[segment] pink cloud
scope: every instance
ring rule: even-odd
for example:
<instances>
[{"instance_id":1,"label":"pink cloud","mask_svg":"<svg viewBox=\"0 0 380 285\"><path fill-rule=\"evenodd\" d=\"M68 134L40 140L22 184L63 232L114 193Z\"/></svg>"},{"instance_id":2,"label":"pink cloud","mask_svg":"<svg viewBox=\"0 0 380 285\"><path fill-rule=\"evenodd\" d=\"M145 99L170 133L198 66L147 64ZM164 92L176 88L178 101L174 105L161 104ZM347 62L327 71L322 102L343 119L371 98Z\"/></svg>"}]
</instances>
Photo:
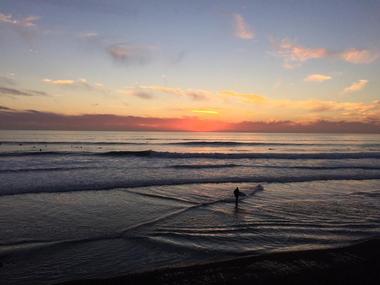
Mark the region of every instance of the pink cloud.
<instances>
[{"instance_id":1,"label":"pink cloud","mask_svg":"<svg viewBox=\"0 0 380 285\"><path fill-rule=\"evenodd\" d=\"M2 13L0 13L0 23L3 23L15 26L27 28L36 26L36 21L39 20L39 17L34 16L30 16L18 19L14 18L11 14L7 15Z\"/></svg>"},{"instance_id":2,"label":"pink cloud","mask_svg":"<svg viewBox=\"0 0 380 285\"><path fill-rule=\"evenodd\" d=\"M344 93L350 93L359 91L363 89L367 86L368 82L368 80L359 80L353 83L348 87L344 89Z\"/></svg>"},{"instance_id":3,"label":"pink cloud","mask_svg":"<svg viewBox=\"0 0 380 285\"><path fill-rule=\"evenodd\" d=\"M95 91L108 93L112 90L110 90L102 84L100 83L92 83L83 78L75 80L71 79L52 79L46 78L41 81L47 84L64 88L77 88L86 89L91 91Z\"/></svg>"},{"instance_id":4,"label":"pink cloud","mask_svg":"<svg viewBox=\"0 0 380 285\"><path fill-rule=\"evenodd\" d=\"M309 82L321 82L326 81L332 79L332 77L327 75L319 74L312 74L308 76L304 79L304 81Z\"/></svg>"},{"instance_id":5,"label":"pink cloud","mask_svg":"<svg viewBox=\"0 0 380 285\"><path fill-rule=\"evenodd\" d=\"M289 69L300 66L303 63L312 59L318 59L327 57L329 54L328 50L324 48L309 48L301 46L294 43L287 39L283 39L280 43L274 43L275 50L278 56L282 57L284 61L284 67Z\"/></svg>"},{"instance_id":6,"label":"pink cloud","mask_svg":"<svg viewBox=\"0 0 380 285\"><path fill-rule=\"evenodd\" d=\"M278 42L274 41L273 45L277 56L283 58L283 65L285 68L292 69L300 66L304 63L310 60L315 59L321 59L329 57L333 58L337 58L353 64L369 64L376 61L380 56L380 52L373 51L366 49L350 48L343 51L331 51L325 48L313 48L305 47L301 45L295 43L287 39L283 39L282 41Z\"/></svg>"},{"instance_id":7,"label":"pink cloud","mask_svg":"<svg viewBox=\"0 0 380 285\"><path fill-rule=\"evenodd\" d=\"M379 53L364 49L357 49L353 48L345 51L341 53L341 58L346 61L351 63L358 64L367 64L371 63L375 61L379 58Z\"/></svg>"},{"instance_id":8,"label":"pink cloud","mask_svg":"<svg viewBox=\"0 0 380 285\"><path fill-rule=\"evenodd\" d=\"M255 38L254 37L254 33L252 29L246 22L244 18L244 17L239 14L235 14L233 15L234 19L235 31L235 36L241 39L247 40Z\"/></svg>"}]
</instances>

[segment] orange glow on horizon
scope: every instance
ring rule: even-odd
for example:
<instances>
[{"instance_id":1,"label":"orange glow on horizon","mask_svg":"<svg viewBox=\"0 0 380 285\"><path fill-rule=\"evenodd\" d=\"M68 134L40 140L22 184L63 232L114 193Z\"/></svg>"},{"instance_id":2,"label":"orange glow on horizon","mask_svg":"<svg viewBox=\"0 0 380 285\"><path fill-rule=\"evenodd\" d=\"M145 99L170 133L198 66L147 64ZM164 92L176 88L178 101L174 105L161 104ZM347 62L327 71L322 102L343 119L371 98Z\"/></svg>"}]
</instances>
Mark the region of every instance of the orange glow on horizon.
<instances>
[{"instance_id":1,"label":"orange glow on horizon","mask_svg":"<svg viewBox=\"0 0 380 285\"><path fill-rule=\"evenodd\" d=\"M185 131L200 132L208 132L223 131L228 130L231 128L231 124L226 122L211 120L203 120L196 118L188 118L176 122L171 125L172 129L177 130Z\"/></svg>"}]
</instances>

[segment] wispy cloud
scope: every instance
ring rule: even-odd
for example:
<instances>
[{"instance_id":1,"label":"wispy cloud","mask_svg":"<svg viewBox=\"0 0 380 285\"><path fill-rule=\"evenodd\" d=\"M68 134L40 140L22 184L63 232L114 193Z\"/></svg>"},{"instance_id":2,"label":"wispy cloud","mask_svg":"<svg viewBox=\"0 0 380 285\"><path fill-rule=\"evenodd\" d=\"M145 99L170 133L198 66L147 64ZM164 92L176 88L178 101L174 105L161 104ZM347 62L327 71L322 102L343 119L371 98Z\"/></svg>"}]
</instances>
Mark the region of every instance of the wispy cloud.
<instances>
[{"instance_id":1,"label":"wispy cloud","mask_svg":"<svg viewBox=\"0 0 380 285\"><path fill-rule=\"evenodd\" d=\"M348 87L344 89L344 93L350 93L359 91L363 89L367 86L368 82L368 80L359 80L353 83Z\"/></svg>"},{"instance_id":2,"label":"wispy cloud","mask_svg":"<svg viewBox=\"0 0 380 285\"><path fill-rule=\"evenodd\" d=\"M369 64L375 62L380 56L379 52L367 49L350 48L342 51L332 51L322 47L318 48L310 48L297 44L293 42L288 39L284 39L280 41L272 40L272 45L274 49L276 55L283 59L283 66L288 69L292 69L300 66L304 63L312 59L335 58L354 64Z\"/></svg>"},{"instance_id":3,"label":"wispy cloud","mask_svg":"<svg viewBox=\"0 0 380 285\"><path fill-rule=\"evenodd\" d=\"M59 86L64 85L62 86L71 85L75 85L73 84L77 82L73 80L64 79L60 79L54 80L46 78L47 79L43 79L43 82L48 83L55 85L61 85Z\"/></svg>"},{"instance_id":4,"label":"wispy cloud","mask_svg":"<svg viewBox=\"0 0 380 285\"><path fill-rule=\"evenodd\" d=\"M375 133L380 133L380 126L378 122L369 122L347 121L343 120L343 121L315 120L309 122L305 122L285 121L282 120L278 121L247 121L235 124L234 126L234 130L248 132L282 132L305 133Z\"/></svg>"},{"instance_id":5,"label":"wispy cloud","mask_svg":"<svg viewBox=\"0 0 380 285\"><path fill-rule=\"evenodd\" d=\"M226 98L231 97L237 97L242 99L246 102L251 103L258 103L260 104L265 102L266 100L267 102L267 98L263 96L251 93L242 93L230 90L224 90L220 92L220 94L221 96Z\"/></svg>"},{"instance_id":6,"label":"wispy cloud","mask_svg":"<svg viewBox=\"0 0 380 285\"><path fill-rule=\"evenodd\" d=\"M287 39L283 39L283 40L279 42L273 41L273 46L277 55L283 59L283 66L288 69L291 69L299 66L303 63L310 60L315 59L326 58L329 54L328 50L324 48L308 48L294 43Z\"/></svg>"},{"instance_id":7,"label":"wispy cloud","mask_svg":"<svg viewBox=\"0 0 380 285\"><path fill-rule=\"evenodd\" d=\"M76 38L82 42L82 43L86 43L86 48L90 47L92 49L100 49L104 52L105 51L107 46L111 45L112 44L108 43L104 37L98 33L93 31L89 31L91 32L82 32L77 34Z\"/></svg>"},{"instance_id":8,"label":"wispy cloud","mask_svg":"<svg viewBox=\"0 0 380 285\"><path fill-rule=\"evenodd\" d=\"M235 13L234 15L233 13L235 32L235 36L241 39L245 40L249 40L254 38L254 33L252 29L247 23L243 16L239 14Z\"/></svg>"},{"instance_id":9,"label":"wispy cloud","mask_svg":"<svg viewBox=\"0 0 380 285\"><path fill-rule=\"evenodd\" d=\"M3 111L14 111L14 109L4 106L0 105L0 110Z\"/></svg>"},{"instance_id":10,"label":"wispy cloud","mask_svg":"<svg viewBox=\"0 0 380 285\"><path fill-rule=\"evenodd\" d=\"M306 99L308 100L296 99L288 99L272 98L252 93L244 93L231 90L224 90L217 92L207 90L195 89L187 89L162 86L136 86L119 90L119 94L138 97L142 99L155 99L159 95L172 95L181 98L189 98L193 100L208 99L212 102L217 105L221 102L228 102L233 110L235 104L240 102L244 104L243 108L255 110L254 112L256 116L260 116L264 118L268 118L268 114L273 114L272 117L278 119L288 118L309 119L327 118L334 119L344 119L365 120L370 116L375 116L373 110L380 110L380 104L372 103L348 102L342 102L330 100ZM190 111L194 113L205 114L209 111L216 111L212 109L195 108ZM258 107L253 109L251 107ZM192 110L199 110L196 112Z\"/></svg>"},{"instance_id":11,"label":"wispy cloud","mask_svg":"<svg viewBox=\"0 0 380 285\"><path fill-rule=\"evenodd\" d=\"M77 36L81 39L86 40L92 40L97 39L99 38L99 34L95 32L87 32L83 33L81 33Z\"/></svg>"},{"instance_id":12,"label":"wispy cloud","mask_svg":"<svg viewBox=\"0 0 380 285\"><path fill-rule=\"evenodd\" d=\"M36 25L36 20L37 22L40 18L41 17L34 16L30 16L22 18L16 19L13 15L9 14L8 15L0 12L0 23L2 23L19 27L28 28L37 26Z\"/></svg>"},{"instance_id":13,"label":"wispy cloud","mask_svg":"<svg viewBox=\"0 0 380 285\"><path fill-rule=\"evenodd\" d=\"M322 82L332 79L332 77L327 75L319 74L312 74L308 76L304 79L304 81L309 82Z\"/></svg>"},{"instance_id":14,"label":"wispy cloud","mask_svg":"<svg viewBox=\"0 0 380 285\"><path fill-rule=\"evenodd\" d=\"M218 115L219 113L218 111L206 109L192 109L194 110L190 110L194 113L200 114L213 115Z\"/></svg>"},{"instance_id":15,"label":"wispy cloud","mask_svg":"<svg viewBox=\"0 0 380 285\"><path fill-rule=\"evenodd\" d=\"M133 96L138 97L142 99L151 100L149 99L154 99L154 95L148 91L145 90L141 88L135 87L137 88L129 88L118 90L118 93L124 95L129 96Z\"/></svg>"},{"instance_id":16,"label":"wispy cloud","mask_svg":"<svg viewBox=\"0 0 380 285\"><path fill-rule=\"evenodd\" d=\"M275 114L273 118L282 119L287 117L298 118L304 120L312 118L316 119L327 118L338 120L348 119L351 120L366 120L370 117L376 117L376 113L380 122L380 105L375 101L371 103L349 102L341 102L330 100L323 100L311 99L307 100L285 99L276 99L254 94L250 94L233 91L221 91L220 96L225 97L236 98L247 104L257 105L256 106L255 112L262 112L265 114Z\"/></svg>"},{"instance_id":17,"label":"wispy cloud","mask_svg":"<svg viewBox=\"0 0 380 285\"><path fill-rule=\"evenodd\" d=\"M152 60L152 53L153 47L134 45L127 43L116 43L118 44L113 44L106 47L107 52L115 62L124 64L129 65L142 65L147 63Z\"/></svg>"},{"instance_id":18,"label":"wispy cloud","mask_svg":"<svg viewBox=\"0 0 380 285\"><path fill-rule=\"evenodd\" d=\"M11 30L17 34L25 41L30 45L32 45L37 36L41 31L38 26L37 23L40 17L34 16L29 16L21 18L16 18L11 14L7 14L0 12L0 27L3 26Z\"/></svg>"},{"instance_id":19,"label":"wispy cloud","mask_svg":"<svg viewBox=\"0 0 380 285\"><path fill-rule=\"evenodd\" d=\"M205 100L211 98L214 94L213 92L205 90L197 89L186 89L169 87L156 85L151 86L139 86L122 90L119 90L119 93L137 96L144 99L151 99L154 93L173 95L181 97L189 98L193 100Z\"/></svg>"},{"instance_id":20,"label":"wispy cloud","mask_svg":"<svg viewBox=\"0 0 380 285\"><path fill-rule=\"evenodd\" d=\"M139 44L131 43L127 41L116 42L112 41L108 38L96 32L85 32L77 35L77 39L78 39L85 43L89 48L99 50L103 52L115 63L127 66L135 66L144 65L150 63L154 58L155 52L157 49L157 47L153 45ZM180 61L183 56L181 54L174 60Z\"/></svg>"},{"instance_id":21,"label":"wispy cloud","mask_svg":"<svg viewBox=\"0 0 380 285\"><path fill-rule=\"evenodd\" d=\"M80 88L95 91L105 92L109 91L103 84L99 83L92 83L83 78L75 80L71 79L52 79L46 78L42 80L42 81L47 84L63 87L76 88Z\"/></svg>"},{"instance_id":22,"label":"wispy cloud","mask_svg":"<svg viewBox=\"0 0 380 285\"><path fill-rule=\"evenodd\" d=\"M15 80L13 78L5 76L0 76L0 84L7 85L15 85Z\"/></svg>"},{"instance_id":23,"label":"wispy cloud","mask_svg":"<svg viewBox=\"0 0 380 285\"><path fill-rule=\"evenodd\" d=\"M379 58L379 53L365 49L359 49L353 48L342 52L340 55L342 59L348 62L355 64L369 64L375 61Z\"/></svg>"},{"instance_id":24,"label":"wispy cloud","mask_svg":"<svg viewBox=\"0 0 380 285\"><path fill-rule=\"evenodd\" d=\"M22 90L14 88L2 87L0 87L0 95L7 96L17 96L15 97L22 96L49 96L46 92L33 90Z\"/></svg>"},{"instance_id":25,"label":"wispy cloud","mask_svg":"<svg viewBox=\"0 0 380 285\"><path fill-rule=\"evenodd\" d=\"M153 95L147 92L141 91L134 91L133 94L134 96L144 99L152 99L153 97Z\"/></svg>"}]
</instances>

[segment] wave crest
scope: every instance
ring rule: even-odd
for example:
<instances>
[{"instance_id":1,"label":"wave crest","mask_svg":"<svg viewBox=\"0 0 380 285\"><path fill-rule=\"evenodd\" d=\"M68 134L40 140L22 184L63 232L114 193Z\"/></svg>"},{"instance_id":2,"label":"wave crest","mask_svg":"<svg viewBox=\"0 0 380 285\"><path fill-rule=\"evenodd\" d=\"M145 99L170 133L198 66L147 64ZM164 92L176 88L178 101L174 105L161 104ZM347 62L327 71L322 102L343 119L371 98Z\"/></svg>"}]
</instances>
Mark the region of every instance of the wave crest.
<instances>
[{"instance_id":1,"label":"wave crest","mask_svg":"<svg viewBox=\"0 0 380 285\"><path fill-rule=\"evenodd\" d=\"M165 152L149 150L143 150L141 151L119 151L97 152L66 152L44 151L18 152L0 153L0 157L22 156L37 155L42 155L46 156L53 155L76 155L122 157L141 157L164 158L176 159L191 158L223 159L293 159L291 160L300 159L365 159L367 158L380 159L380 152L339 152L311 153L232 153L207 153L175 152Z\"/></svg>"}]
</instances>

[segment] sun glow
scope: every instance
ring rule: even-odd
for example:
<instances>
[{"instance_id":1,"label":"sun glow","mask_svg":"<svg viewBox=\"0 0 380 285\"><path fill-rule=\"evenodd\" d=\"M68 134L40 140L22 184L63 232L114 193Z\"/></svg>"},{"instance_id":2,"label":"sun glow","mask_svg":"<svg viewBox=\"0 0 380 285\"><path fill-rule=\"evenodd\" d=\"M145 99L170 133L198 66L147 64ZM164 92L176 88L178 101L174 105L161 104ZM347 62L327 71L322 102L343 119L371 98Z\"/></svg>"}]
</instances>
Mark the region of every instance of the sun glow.
<instances>
[{"instance_id":1,"label":"sun glow","mask_svg":"<svg viewBox=\"0 0 380 285\"><path fill-rule=\"evenodd\" d=\"M195 109L191 111L194 113L204 114L211 115L217 115L220 113L214 110L209 110L199 109Z\"/></svg>"},{"instance_id":2,"label":"sun glow","mask_svg":"<svg viewBox=\"0 0 380 285\"><path fill-rule=\"evenodd\" d=\"M224 122L220 121L194 118L186 118L176 123L178 124L173 125L173 129L177 128L183 131L204 132L222 131L229 130L231 127L229 123Z\"/></svg>"}]
</instances>

